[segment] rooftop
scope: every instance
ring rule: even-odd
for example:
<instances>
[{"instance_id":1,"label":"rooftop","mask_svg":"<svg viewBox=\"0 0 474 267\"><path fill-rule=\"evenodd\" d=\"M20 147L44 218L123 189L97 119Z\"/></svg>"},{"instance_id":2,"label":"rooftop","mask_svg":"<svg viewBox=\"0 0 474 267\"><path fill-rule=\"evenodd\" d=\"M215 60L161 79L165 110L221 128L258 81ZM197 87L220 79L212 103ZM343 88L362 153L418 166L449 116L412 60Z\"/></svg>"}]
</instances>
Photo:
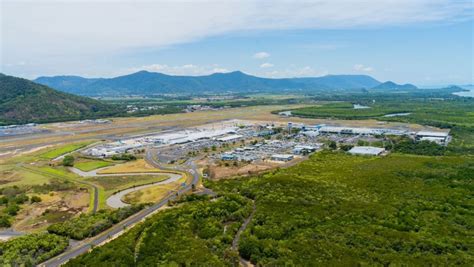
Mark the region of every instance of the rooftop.
<instances>
[{"instance_id":1,"label":"rooftop","mask_svg":"<svg viewBox=\"0 0 474 267\"><path fill-rule=\"evenodd\" d=\"M383 148L367 146L355 146L357 147L353 147L350 151L349 149L349 153L354 154L373 155L378 155L386 150Z\"/></svg>"}]
</instances>

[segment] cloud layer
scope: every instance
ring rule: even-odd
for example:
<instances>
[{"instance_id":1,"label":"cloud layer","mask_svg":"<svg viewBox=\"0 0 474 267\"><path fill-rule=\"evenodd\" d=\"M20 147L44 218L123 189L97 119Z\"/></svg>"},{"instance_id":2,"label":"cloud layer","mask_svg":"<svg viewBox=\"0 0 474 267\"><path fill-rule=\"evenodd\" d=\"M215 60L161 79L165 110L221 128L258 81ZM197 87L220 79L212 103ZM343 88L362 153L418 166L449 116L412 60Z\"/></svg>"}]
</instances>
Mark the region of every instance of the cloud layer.
<instances>
[{"instance_id":1,"label":"cloud layer","mask_svg":"<svg viewBox=\"0 0 474 267\"><path fill-rule=\"evenodd\" d=\"M42 65L49 65L49 69L61 68L65 64L78 64L85 68L87 61L95 59L113 57L135 49L164 48L177 44L190 42L213 36L235 32L273 30L310 29L329 29L375 27L382 27L386 25L399 25L423 22L447 22L468 19L472 14L472 4L470 0L453 1L449 0L333 0L295 1L284 0L270 1L245 0L239 1L207 1L203 0L191 1L152 1L146 0L130 1L48 1L42 0L24 1L2 0L1 5L1 69L16 65L20 62L31 62ZM270 56L266 51L255 54L255 58L264 59Z\"/></svg>"}]
</instances>

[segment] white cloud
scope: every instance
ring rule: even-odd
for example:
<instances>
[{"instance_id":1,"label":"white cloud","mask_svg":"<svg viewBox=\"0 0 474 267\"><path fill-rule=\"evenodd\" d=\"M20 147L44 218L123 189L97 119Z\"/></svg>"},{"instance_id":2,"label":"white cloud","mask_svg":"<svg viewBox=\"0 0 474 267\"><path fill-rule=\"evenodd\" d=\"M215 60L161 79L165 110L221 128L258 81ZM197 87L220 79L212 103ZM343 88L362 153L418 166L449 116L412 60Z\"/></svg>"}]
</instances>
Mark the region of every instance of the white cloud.
<instances>
[{"instance_id":1,"label":"white cloud","mask_svg":"<svg viewBox=\"0 0 474 267\"><path fill-rule=\"evenodd\" d=\"M470 0L453 1L449 0L359 0L277 1L199 1L195 2L175 1L148 1L144 0L134 1L50 1L46 0L28 1L20 1L4 0L2 4L2 43L5 56L15 51L17 55L24 53L61 55L73 52L83 55L85 50L94 53L136 47L162 47L178 43L188 42L205 37L234 31L249 30L258 30L305 29L309 28L322 29L330 28L375 27L433 21L457 20L472 16L472 4Z\"/></svg>"},{"instance_id":2,"label":"white cloud","mask_svg":"<svg viewBox=\"0 0 474 267\"><path fill-rule=\"evenodd\" d=\"M0 13L1 35L1 67L5 67L5 62L18 62L24 60L41 63L41 71L63 70L67 63L70 68L79 65L88 70L95 68L94 63L98 58L106 59L115 57L123 52L145 48L162 48L177 44L190 42L211 36L235 32L271 30L357 28L366 27L382 27L388 25L407 25L426 22L448 22L468 19L472 17L472 0L330 0L296 1L281 0L271 1L246 0L238 1L211 1L199 0L195 1L105 0L95 1L85 0L63 1L41 0L2 0Z\"/></svg>"},{"instance_id":3,"label":"white cloud","mask_svg":"<svg viewBox=\"0 0 474 267\"><path fill-rule=\"evenodd\" d=\"M274 67L274 64L270 63L266 62L268 63L264 63L260 65L260 68L270 68Z\"/></svg>"},{"instance_id":4,"label":"white cloud","mask_svg":"<svg viewBox=\"0 0 474 267\"><path fill-rule=\"evenodd\" d=\"M353 68L355 71L364 72L370 72L374 71L374 68L372 67L366 66L362 64L357 64L353 66Z\"/></svg>"},{"instance_id":5,"label":"white cloud","mask_svg":"<svg viewBox=\"0 0 474 267\"><path fill-rule=\"evenodd\" d=\"M276 78L301 77L316 77L328 75L330 73L326 70L317 70L310 66L299 67L295 66L290 66L290 67L283 70L275 70L267 72L261 73L260 75L265 77Z\"/></svg>"},{"instance_id":6,"label":"white cloud","mask_svg":"<svg viewBox=\"0 0 474 267\"><path fill-rule=\"evenodd\" d=\"M270 57L270 54L266 52L257 52L259 53L255 53L253 57L257 59L264 59Z\"/></svg>"},{"instance_id":7,"label":"white cloud","mask_svg":"<svg viewBox=\"0 0 474 267\"><path fill-rule=\"evenodd\" d=\"M124 70L124 74L128 74L131 72L135 72L139 71L144 70L152 72L158 72L167 74L172 75L190 75L192 76L207 75L215 73L224 73L230 71L217 65L205 66L190 64L172 66L165 64L151 64L149 65L144 65L139 67L135 67Z\"/></svg>"}]
</instances>

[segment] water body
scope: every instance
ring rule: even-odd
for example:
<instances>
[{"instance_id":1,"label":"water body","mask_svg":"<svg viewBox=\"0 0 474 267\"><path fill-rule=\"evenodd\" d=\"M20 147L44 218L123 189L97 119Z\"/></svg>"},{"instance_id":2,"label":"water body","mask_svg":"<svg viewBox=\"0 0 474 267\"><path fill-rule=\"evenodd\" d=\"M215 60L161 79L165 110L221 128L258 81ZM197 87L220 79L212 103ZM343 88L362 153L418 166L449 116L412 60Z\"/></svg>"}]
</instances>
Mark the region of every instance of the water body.
<instances>
[{"instance_id":1,"label":"water body","mask_svg":"<svg viewBox=\"0 0 474 267\"><path fill-rule=\"evenodd\" d=\"M453 93L453 94L464 97L474 97L474 89L469 90L471 91L467 91L457 92Z\"/></svg>"},{"instance_id":2,"label":"water body","mask_svg":"<svg viewBox=\"0 0 474 267\"><path fill-rule=\"evenodd\" d=\"M372 108L368 106L364 106L359 104L353 104L353 109L367 109Z\"/></svg>"}]
</instances>

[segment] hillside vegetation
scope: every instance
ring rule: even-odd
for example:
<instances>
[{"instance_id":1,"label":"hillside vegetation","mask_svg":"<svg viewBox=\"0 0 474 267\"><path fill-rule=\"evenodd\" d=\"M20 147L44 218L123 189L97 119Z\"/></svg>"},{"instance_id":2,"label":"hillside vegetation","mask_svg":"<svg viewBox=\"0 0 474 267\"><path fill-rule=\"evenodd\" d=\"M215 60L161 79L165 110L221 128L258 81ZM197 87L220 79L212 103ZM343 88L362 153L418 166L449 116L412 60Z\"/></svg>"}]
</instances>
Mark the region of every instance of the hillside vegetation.
<instances>
[{"instance_id":1,"label":"hillside vegetation","mask_svg":"<svg viewBox=\"0 0 474 267\"><path fill-rule=\"evenodd\" d=\"M57 91L46 86L35 83L25 79L0 74L0 125L29 123L34 122L40 123L45 122L101 117L111 115L117 112L115 107L89 98L77 96Z\"/></svg>"},{"instance_id":2,"label":"hillside vegetation","mask_svg":"<svg viewBox=\"0 0 474 267\"><path fill-rule=\"evenodd\" d=\"M221 197L216 201L202 200L159 213L123 236L68 263L69 266L94 265L106 260L116 265L133 265L144 266L152 263L175 265L232 266L236 264L236 253L231 250L231 239L237 228L249 213L249 201L254 199L256 207L256 212L247 229L243 232L238 249L239 255L257 265L272 266L303 266L418 265L468 265L473 262L472 242L473 228L472 174L474 170L474 159L470 157L435 157L394 154L380 158L352 156L336 152L320 152L301 164L292 167L253 177L213 182L207 182L207 186L222 195L233 194L233 198ZM240 206L246 208L238 212Z\"/></svg>"},{"instance_id":3,"label":"hillside vegetation","mask_svg":"<svg viewBox=\"0 0 474 267\"><path fill-rule=\"evenodd\" d=\"M305 78L287 78L277 79L263 78L250 75L238 71L227 73L216 73L205 76L176 76L144 71L140 71L132 74L107 79L103 78L97 79L89 79L73 76L41 77L35 80L36 82L47 85L62 91L83 95L145 95L168 94L197 94L216 93L220 94L229 92L238 93L261 92L283 92L287 90L294 91L305 91L343 89L352 89L371 88L381 83L368 75L328 75L323 77Z\"/></svg>"}]
</instances>

